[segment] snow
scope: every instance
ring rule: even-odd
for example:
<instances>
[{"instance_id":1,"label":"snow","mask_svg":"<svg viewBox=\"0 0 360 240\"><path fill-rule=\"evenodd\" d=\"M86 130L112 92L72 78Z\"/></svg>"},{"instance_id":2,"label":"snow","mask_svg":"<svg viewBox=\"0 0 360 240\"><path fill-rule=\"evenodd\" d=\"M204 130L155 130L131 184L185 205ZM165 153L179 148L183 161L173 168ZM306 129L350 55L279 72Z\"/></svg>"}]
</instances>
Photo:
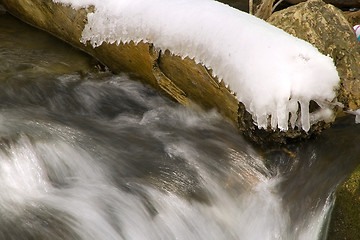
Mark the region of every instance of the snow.
<instances>
[{"instance_id":1,"label":"snow","mask_svg":"<svg viewBox=\"0 0 360 240\"><path fill-rule=\"evenodd\" d=\"M140 41L153 43L157 49L170 50L174 55L191 58L213 70L214 75L226 83L252 115L255 123L259 128L278 128L284 131L288 130L289 116L292 129L297 126L308 132L312 123L322 120L328 121L332 118L330 102L334 100L339 82L338 74L331 58L323 55L309 43L294 37L260 19L213 0L57 0L52 1L69 5L76 9L87 7L91 5L95 6L95 12L88 14L88 22L83 31L81 40L85 45L88 41L95 47L100 46L103 42L120 44L132 41L139 43ZM321 107L319 112L309 113L309 103L312 99ZM298 109L301 113L298 118ZM270 125L268 120L271 115Z\"/></svg>"}]
</instances>

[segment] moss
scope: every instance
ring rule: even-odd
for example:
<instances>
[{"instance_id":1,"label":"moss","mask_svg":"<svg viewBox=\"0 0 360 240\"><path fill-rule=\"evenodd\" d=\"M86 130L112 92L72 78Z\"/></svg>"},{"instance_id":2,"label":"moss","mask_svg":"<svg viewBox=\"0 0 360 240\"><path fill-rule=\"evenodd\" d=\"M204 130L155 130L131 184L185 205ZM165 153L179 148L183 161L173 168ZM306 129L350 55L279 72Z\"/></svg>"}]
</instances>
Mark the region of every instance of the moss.
<instances>
[{"instance_id":1,"label":"moss","mask_svg":"<svg viewBox=\"0 0 360 240\"><path fill-rule=\"evenodd\" d=\"M360 177L360 165L355 170L345 182L337 189L336 194L336 202L332 213L329 231L328 236L328 240L337 240L341 239L352 240L356 240L360 239Z\"/></svg>"}]
</instances>

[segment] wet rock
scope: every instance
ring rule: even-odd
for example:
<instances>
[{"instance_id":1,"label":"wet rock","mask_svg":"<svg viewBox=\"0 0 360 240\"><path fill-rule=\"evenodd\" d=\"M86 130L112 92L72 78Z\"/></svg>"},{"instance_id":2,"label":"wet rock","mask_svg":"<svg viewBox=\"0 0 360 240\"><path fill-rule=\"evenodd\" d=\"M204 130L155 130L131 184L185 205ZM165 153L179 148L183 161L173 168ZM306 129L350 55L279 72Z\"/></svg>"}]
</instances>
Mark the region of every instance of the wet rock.
<instances>
[{"instance_id":1,"label":"wet rock","mask_svg":"<svg viewBox=\"0 0 360 240\"><path fill-rule=\"evenodd\" d=\"M275 13L267 21L276 26L297 37L309 42L313 45L318 48L320 52L333 58L339 74L341 81L338 97L338 101L344 104L345 109L349 109L354 110L360 108L360 45L354 33L352 27L346 19L342 11L331 5L327 4L320 0L309 0L309 1L296 5Z\"/></svg>"},{"instance_id":2,"label":"wet rock","mask_svg":"<svg viewBox=\"0 0 360 240\"><path fill-rule=\"evenodd\" d=\"M360 239L360 165L357 168L343 184L337 188L336 193L336 199L334 207L332 212L331 217L328 235L328 240L337 240L339 239L356 240Z\"/></svg>"}]
</instances>

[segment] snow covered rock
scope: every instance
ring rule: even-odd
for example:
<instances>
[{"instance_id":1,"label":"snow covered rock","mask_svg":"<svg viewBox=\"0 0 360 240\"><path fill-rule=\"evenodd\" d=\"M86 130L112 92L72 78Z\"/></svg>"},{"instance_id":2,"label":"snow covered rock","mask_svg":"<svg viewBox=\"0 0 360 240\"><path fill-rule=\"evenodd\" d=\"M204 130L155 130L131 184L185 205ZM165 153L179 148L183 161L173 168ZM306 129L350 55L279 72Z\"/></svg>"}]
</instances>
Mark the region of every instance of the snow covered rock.
<instances>
[{"instance_id":1,"label":"snow covered rock","mask_svg":"<svg viewBox=\"0 0 360 240\"><path fill-rule=\"evenodd\" d=\"M306 40L319 49L324 55L328 55L333 58L339 74L341 81L339 92L337 99L343 104L345 109L350 110L355 110L360 108L360 45L355 35L352 27L346 19L342 11L329 4L325 4L322 0L310 0L275 13L266 21L299 38Z\"/></svg>"},{"instance_id":2,"label":"snow covered rock","mask_svg":"<svg viewBox=\"0 0 360 240\"><path fill-rule=\"evenodd\" d=\"M10 12L27 22L45 30L94 56L115 72L128 72L166 93L182 104L188 105L195 101L207 109L214 108L238 125L239 129L255 140L283 142L287 138L308 137L313 131L320 131L328 122L333 120L332 103L336 95L339 78L331 58L321 54L308 43L293 37L263 21L225 5L211 0L181 1L152 0L154 1L131 0L118 1L112 0L55 0L57 2L37 0L1 0Z\"/></svg>"}]
</instances>

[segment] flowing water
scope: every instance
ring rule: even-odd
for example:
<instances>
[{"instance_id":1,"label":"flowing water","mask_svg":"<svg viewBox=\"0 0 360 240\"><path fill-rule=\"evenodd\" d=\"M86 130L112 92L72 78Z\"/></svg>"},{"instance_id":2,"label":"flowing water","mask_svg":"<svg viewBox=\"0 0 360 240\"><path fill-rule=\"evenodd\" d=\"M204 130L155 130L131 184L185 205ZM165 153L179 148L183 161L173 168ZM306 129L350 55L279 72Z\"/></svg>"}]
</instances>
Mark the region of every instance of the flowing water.
<instances>
[{"instance_id":1,"label":"flowing water","mask_svg":"<svg viewBox=\"0 0 360 240\"><path fill-rule=\"evenodd\" d=\"M113 75L108 72L96 71L92 59L47 35L26 25L3 13L0 18L0 239L136 239L169 239L264 240L269 239L298 240L325 239L330 211L334 201L333 192L335 187L359 162L360 149L354 144L360 140L360 127L353 123L353 118L343 118L318 138L313 140L266 151L257 149L241 137L232 125L225 121L214 111L202 112L184 108L162 97L146 86L125 75Z\"/></svg>"}]
</instances>

